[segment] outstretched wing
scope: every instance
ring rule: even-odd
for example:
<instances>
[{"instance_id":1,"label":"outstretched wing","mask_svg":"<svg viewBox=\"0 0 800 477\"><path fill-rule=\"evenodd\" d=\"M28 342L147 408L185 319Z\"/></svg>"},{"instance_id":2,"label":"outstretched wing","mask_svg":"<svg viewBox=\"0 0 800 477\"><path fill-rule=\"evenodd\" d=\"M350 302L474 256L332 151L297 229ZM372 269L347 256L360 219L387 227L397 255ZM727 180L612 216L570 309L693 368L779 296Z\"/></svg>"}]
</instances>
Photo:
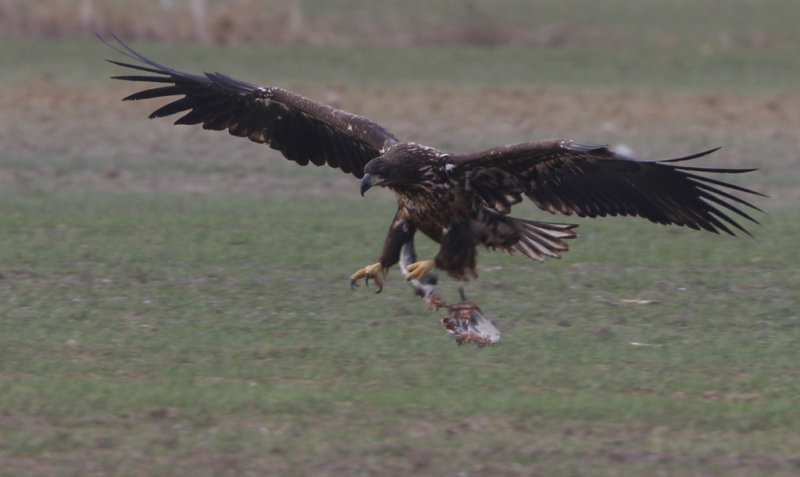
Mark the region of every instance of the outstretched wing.
<instances>
[{"instance_id":1,"label":"outstretched wing","mask_svg":"<svg viewBox=\"0 0 800 477\"><path fill-rule=\"evenodd\" d=\"M761 210L750 203L734 195L729 191L764 196L757 192L710 177L705 174L746 173L755 169L734 169L690 167L679 163L710 154L714 149L684 157L659 161L643 161L617 154L605 146L587 145L565 140L551 140L499 147L475 154L453 157L454 173L462 173L488 206L505 214L526 195L540 207L553 213L593 217L612 215L639 216L660 224L673 224L735 235L730 226L749 234L737 221L737 216L758 223L755 219L743 211L740 206Z\"/></svg>"},{"instance_id":2,"label":"outstretched wing","mask_svg":"<svg viewBox=\"0 0 800 477\"><path fill-rule=\"evenodd\" d=\"M105 45L142 64L134 64L111 60L107 60L116 65L148 73L112 77L115 79L163 84L128 96L123 100L136 100L164 97L183 96L154 111L149 118L163 117L183 113L174 124L202 124L204 129L227 130L234 136L246 137L257 143L264 143L280 152L287 158L301 165L306 165L310 162L318 166L326 164L361 178L365 164L382 153L385 148L398 141L393 135L379 125L367 119L333 108L280 88L259 86L234 79L219 73L207 73L200 75L184 73L159 64L143 56L114 36L121 48L110 44L100 36Z\"/></svg>"}]
</instances>

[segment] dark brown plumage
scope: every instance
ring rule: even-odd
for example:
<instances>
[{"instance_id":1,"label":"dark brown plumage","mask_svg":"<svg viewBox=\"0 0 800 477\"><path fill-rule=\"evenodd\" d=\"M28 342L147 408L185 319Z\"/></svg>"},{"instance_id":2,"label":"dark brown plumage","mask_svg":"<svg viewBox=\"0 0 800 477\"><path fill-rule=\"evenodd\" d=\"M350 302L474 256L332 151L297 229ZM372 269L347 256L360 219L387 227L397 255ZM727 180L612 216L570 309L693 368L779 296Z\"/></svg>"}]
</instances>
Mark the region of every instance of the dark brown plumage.
<instances>
[{"instance_id":1,"label":"dark brown plumage","mask_svg":"<svg viewBox=\"0 0 800 477\"><path fill-rule=\"evenodd\" d=\"M604 146L582 144L567 140L552 140L503 146L468 155L451 155L426 146L401 142L378 124L282 89L249 84L218 73L199 75L185 74L149 60L117 39L123 49L108 45L141 65L109 60L117 65L147 73L114 77L123 80L163 84L131 95L123 99L133 100L181 96L150 114L151 118L182 114L175 124L201 124L205 129L224 130L278 150L287 158L299 164L329 165L360 178L362 195L374 184L391 188L398 199L398 208L377 263L355 272L353 280L374 278L381 285L383 272L398 262L404 245L412 245L417 229L442 245L434 261L417 262L410 267L409 278L421 278L434 266L461 280L475 275L476 245L542 260L559 256L568 249L564 240L576 237L574 225L524 220L508 216L512 207L527 197L544 211L589 217L614 215L639 216L657 223L678 225L734 235L736 231L748 233L737 220L757 221L742 208L760 209L732 193L763 195L709 176L718 174L750 172L754 169L705 168L689 166L684 163L712 153L715 149L679 158L659 161L643 161L614 153Z\"/></svg>"}]
</instances>

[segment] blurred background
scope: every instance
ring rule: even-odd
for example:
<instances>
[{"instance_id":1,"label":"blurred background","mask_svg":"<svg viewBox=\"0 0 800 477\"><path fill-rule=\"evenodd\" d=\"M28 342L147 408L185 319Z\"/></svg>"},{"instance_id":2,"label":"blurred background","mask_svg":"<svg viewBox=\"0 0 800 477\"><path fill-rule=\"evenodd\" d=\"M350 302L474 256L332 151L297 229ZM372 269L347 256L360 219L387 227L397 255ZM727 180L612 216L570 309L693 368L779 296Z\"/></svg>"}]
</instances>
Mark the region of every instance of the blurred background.
<instances>
[{"instance_id":1,"label":"blurred background","mask_svg":"<svg viewBox=\"0 0 800 477\"><path fill-rule=\"evenodd\" d=\"M796 26L798 7L796 2L780 0L730 0L723 2L707 0L684 0L644 2L575 0L505 0L501 1L465 0L406 0L402 2L379 0L147 0L134 2L125 0L0 0L0 35L7 37L35 37L58 38L87 36L99 31L112 31L123 38L168 41L223 43L264 43L361 45L441 45L464 44L487 46L522 45L554 47L576 45L617 47L635 44L671 48L690 43L706 49L745 48L766 49L800 44L800 30Z\"/></svg>"}]
</instances>

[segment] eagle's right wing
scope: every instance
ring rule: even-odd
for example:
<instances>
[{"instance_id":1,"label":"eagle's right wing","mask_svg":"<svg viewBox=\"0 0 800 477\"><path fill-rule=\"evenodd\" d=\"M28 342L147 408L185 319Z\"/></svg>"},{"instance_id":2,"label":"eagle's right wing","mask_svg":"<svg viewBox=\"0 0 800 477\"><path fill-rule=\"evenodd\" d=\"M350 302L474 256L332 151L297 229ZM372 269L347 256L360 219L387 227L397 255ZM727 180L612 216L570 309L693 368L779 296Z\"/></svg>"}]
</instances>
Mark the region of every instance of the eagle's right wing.
<instances>
[{"instance_id":1,"label":"eagle's right wing","mask_svg":"<svg viewBox=\"0 0 800 477\"><path fill-rule=\"evenodd\" d=\"M233 135L247 138L258 143L264 143L280 152L287 158L301 165L312 163L319 166L326 164L361 178L365 164L378 156L390 145L399 141L381 126L367 119L314 101L292 92L277 87L264 87L240 81L218 73L199 75L184 73L157 63L143 56L115 37L121 48L112 45L100 37L103 42L116 51L143 64L139 65L112 60L112 64L152 74L117 76L113 79L164 84L129 95L123 100L135 100L176 96L184 96L163 106L152 113L151 118L168 116L179 113L183 114L174 124L202 124L204 129L227 130Z\"/></svg>"},{"instance_id":2,"label":"eagle's right wing","mask_svg":"<svg viewBox=\"0 0 800 477\"><path fill-rule=\"evenodd\" d=\"M453 172L468 178L470 187L476 190L486 205L502 213L508 213L511 207L527 196L539 207L552 213L575 214L582 217L615 216L639 216L660 224L672 224L735 235L731 227L747 233L735 216L757 223L741 206L761 210L731 192L764 196L758 192L717 179L709 175L746 173L755 169L708 168L682 165L687 161L707 155L716 149L678 158L658 161L642 161L615 153L605 146L582 144L567 140L549 140L537 142L504 146L470 155L453 157Z\"/></svg>"}]
</instances>

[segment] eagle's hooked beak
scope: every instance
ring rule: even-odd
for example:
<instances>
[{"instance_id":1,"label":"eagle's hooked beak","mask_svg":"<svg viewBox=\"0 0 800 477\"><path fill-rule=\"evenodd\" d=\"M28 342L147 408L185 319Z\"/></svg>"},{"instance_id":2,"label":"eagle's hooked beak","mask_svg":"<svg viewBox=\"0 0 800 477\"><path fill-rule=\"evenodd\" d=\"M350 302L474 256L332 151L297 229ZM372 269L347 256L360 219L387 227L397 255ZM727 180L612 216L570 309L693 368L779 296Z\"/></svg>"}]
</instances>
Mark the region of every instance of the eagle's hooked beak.
<instances>
[{"instance_id":1,"label":"eagle's hooked beak","mask_svg":"<svg viewBox=\"0 0 800 477\"><path fill-rule=\"evenodd\" d=\"M363 197L366 191L370 189L373 186L372 177L369 173L366 173L363 177L361 182L360 189L361 196Z\"/></svg>"}]
</instances>

